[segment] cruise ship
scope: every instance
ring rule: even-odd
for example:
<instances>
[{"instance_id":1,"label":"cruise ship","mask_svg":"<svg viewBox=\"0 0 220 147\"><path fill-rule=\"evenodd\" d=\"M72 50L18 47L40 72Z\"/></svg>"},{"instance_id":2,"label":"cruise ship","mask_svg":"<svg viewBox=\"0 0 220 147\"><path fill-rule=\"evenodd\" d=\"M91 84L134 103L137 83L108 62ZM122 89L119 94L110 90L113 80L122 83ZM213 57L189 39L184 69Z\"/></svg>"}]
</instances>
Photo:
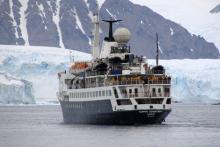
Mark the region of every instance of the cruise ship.
<instances>
[{"instance_id":1,"label":"cruise ship","mask_svg":"<svg viewBox=\"0 0 220 147\"><path fill-rule=\"evenodd\" d=\"M93 33L92 54L92 60L76 61L72 63L68 70L58 73L59 85L59 90L57 94L62 110L64 123L95 124L123 125L142 124L161 124L171 111L171 98L170 94L171 90L171 77L165 72L165 68L158 63L158 39L155 38L156 65L152 66L147 63L146 57L140 56L134 54L135 50L128 43L131 37L130 31L126 28L120 27L113 31L113 24L118 23L123 20L101 20L109 25L109 31L107 36L103 40L102 47L100 47L100 21L98 15L94 15L93 21L94 27Z\"/></svg>"}]
</instances>

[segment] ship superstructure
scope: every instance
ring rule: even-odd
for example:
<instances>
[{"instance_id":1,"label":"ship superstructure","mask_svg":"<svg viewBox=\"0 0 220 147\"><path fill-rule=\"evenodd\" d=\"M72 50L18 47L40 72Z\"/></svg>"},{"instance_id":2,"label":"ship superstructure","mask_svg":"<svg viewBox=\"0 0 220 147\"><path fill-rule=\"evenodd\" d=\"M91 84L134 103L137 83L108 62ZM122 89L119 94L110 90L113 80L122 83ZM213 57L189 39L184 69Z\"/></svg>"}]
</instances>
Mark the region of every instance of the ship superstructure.
<instances>
[{"instance_id":1,"label":"ship superstructure","mask_svg":"<svg viewBox=\"0 0 220 147\"><path fill-rule=\"evenodd\" d=\"M158 64L158 57L156 67L149 66L144 56L139 56L135 55L131 52L131 48L128 44L131 34L129 30L121 27L116 29L113 35L113 24L122 20L102 20L105 22L109 23L109 33L107 37L105 37L101 49L99 45L100 40L99 35L99 18L96 14L93 21L94 25L94 36L92 50L93 59L90 61L79 61L72 64L68 71L59 73L59 87L58 98L60 102L63 114L64 122L69 123L79 123L102 124L152 124L156 123L159 124L163 122L171 110L171 98L170 94L171 82L171 77L165 73L164 67Z\"/></svg>"}]
</instances>

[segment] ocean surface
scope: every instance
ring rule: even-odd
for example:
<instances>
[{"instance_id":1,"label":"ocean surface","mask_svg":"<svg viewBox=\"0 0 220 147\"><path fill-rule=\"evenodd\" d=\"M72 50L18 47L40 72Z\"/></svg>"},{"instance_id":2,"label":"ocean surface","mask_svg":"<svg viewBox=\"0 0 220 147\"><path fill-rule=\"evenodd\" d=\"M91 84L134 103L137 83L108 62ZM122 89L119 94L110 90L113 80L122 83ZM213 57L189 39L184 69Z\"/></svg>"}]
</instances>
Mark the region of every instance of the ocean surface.
<instances>
[{"instance_id":1,"label":"ocean surface","mask_svg":"<svg viewBox=\"0 0 220 147\"><path fill-rule=\"evenodd\" d=\"M0 106L0 147L220 147L220 105L200 104L173 104L173 110L164 124L160 125L123 126L88 125L68 125L63 123L61 111L59 105L41 106Z\"/></svg>"}]
</instances>

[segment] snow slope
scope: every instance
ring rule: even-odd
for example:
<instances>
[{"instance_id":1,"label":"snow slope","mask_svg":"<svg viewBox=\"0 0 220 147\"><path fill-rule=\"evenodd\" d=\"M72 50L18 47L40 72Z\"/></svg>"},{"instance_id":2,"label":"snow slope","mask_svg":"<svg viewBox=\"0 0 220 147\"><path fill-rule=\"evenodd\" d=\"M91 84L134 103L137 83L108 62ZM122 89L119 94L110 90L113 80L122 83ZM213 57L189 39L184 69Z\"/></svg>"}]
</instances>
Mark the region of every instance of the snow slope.
<instances>
[{"instance_id":1,"label":"snow slope","mask_svg":"<svg viewBox=\"0 0 220 147\"><path fill-rule=\"evenodd\" d=\"M152 9L156 12L168 19L169 19L180 24L184 27L188 29L191 33L202 36L206 39L211 42L214 42L218 49L220 50L220 36L219 38L220 30L220 13L215 14L211 14L210 11L212 9L218 4L220 3L220 1L218 0L201 0L188 0L183 0L185 1L179 0L129 0L134 3L141 5L146 6Z\"/></svg>"}]
</instances>

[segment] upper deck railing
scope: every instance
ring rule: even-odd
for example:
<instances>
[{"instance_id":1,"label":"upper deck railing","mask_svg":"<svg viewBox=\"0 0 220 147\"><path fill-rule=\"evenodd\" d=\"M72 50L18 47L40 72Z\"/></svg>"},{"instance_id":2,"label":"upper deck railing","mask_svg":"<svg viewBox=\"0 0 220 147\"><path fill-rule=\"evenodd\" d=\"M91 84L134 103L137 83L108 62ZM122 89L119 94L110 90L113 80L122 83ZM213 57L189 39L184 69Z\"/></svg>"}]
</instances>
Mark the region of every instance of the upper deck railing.
<instances>
[{"instance_id":1,"label":"upper deck railing","mask_svg":"<svg viewBox=\"0 0 220 147\"><path fill-rule=\"evenodd\" d=\"M169 77L158 78L154 77L136 76L132 76L114 75L113 75L106 76L99 76L85 77L85 80L82 87L87 88L101 87L106 86L122 85L126 85L143 84L149 84L166 85L170 85L171 83L171 78Z\"/></svg>"}]
</instances>

